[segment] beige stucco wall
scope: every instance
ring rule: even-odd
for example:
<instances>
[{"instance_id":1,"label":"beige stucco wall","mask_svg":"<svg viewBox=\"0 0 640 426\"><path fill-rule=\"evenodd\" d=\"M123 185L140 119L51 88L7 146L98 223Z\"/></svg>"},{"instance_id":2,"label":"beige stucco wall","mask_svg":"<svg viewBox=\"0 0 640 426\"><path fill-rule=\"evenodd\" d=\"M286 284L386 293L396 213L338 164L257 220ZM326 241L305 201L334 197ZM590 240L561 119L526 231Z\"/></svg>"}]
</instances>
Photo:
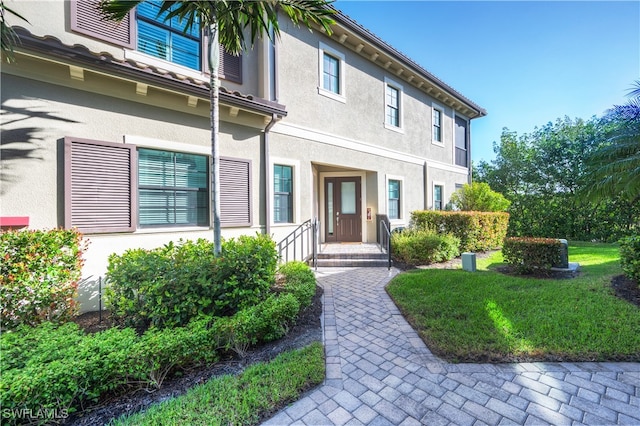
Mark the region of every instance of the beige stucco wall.
<instances>
[{"instance_id":1,"label":"beige stucco wall","mask_svg":"<svg viewBox=\"0 0 640 426\"><path fill-rule=\"evenodd\" d=\"M0 152L1 173L0 196L0 216L29 216L31 229L49 229L64 225L64 208L63 137L68 136L112 142L136 140L143 146L162 148L174 147L178 150L207 154L210 146L210 127L207 106L201 105L192 109L192 114L165 108L152 106L154 94L150 92L145 98L146 104L93 93L81 90L83 82L78 82L76 88L66 87L7 74L7 66L2 73L2 148ZM179 239L212 238L212 230L168 229L164 231L140 230L129 234L85 235L89 242L81 287L81 310L89 310L97 308L97 277L106 273L107 259L111 253L121 253L130 248L153 248ZM222 121L221 125L220 144L221 155L252 160L253 199L252 211L254 228L223 228L223 237L229 237L260 231L264 218L264 168L261 161L261 132L259 128L243 126ZM159 92L157 102L161 105L169 101ZM114 81L112 93L119 94L121 89ZM109 91L108 82L103 80L103 90Z\"/></svg>"}]
</instances>

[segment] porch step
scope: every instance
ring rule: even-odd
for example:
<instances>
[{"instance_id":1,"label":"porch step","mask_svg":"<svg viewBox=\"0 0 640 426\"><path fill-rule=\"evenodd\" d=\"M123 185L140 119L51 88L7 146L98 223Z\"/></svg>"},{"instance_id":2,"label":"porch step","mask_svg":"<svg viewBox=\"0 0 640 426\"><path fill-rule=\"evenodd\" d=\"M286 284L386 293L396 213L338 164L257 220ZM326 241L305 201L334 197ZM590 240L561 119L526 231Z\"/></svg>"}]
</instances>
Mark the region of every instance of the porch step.
<instances>
[{"instance_id":1,"label":"porch step","mask_svg":"<svg viewBox=\"0 0 640 426\"><path fill-rule=\"evenodd\" d=\"M367 259L361 258L351 259L347 258L327 259L320 259L319 257L318 261L318 267L388 267L388 259Z\"/></svg>"},{"instance_id":2,"label":"porch step","mask_svg":"<svg viewBox=\"0 0 640 426\"><path fill-rule=\"evenodd\" d=\"M387 253L377 252L364 252L360 253L356 252L348 253L321 253L318 254L318 267L384 267L388 266L388 258Z\"/></svg>"}]
</instances>

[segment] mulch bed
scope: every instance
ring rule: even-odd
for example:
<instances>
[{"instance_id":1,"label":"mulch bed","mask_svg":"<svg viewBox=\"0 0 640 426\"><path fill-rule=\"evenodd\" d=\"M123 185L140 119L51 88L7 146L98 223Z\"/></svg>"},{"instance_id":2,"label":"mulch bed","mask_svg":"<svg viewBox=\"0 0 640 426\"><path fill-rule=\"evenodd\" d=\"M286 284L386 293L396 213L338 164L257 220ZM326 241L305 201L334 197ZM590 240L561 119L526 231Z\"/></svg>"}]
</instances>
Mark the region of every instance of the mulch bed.
<instances>
[{"instance_id":1,"label":"mulch bed","mask_svg":"<svg viewBox=\"0 0 640 426\"><path fill-rule=\"evenodd\" d=\"M114 393L102 395L98 403L70 416L63 424L77 426L102 425L117 417L142 411L150 406L186 393L190 388L203 383L217 376L240 373L248 366L257 362L268 362L283 352L307 346L313 342L322 340L322 331L320 318L322 314L322 304L321 299L323 291L320 287L316 287L316 293L311 306L302 312L296 324L284 338L250 349L244 358L240 359L232 356L212 365L192 367L177 371L171 376L165 379L160 389L133 388ZM102 322L99 322L99 312L92 312L78 316L75 321L86 331L92 333L106 329L114 325L107 313L103 312ZM273 407L273 411L265 416L265 420L275 413L283 407Z\"/></svg>"}]
</instances>

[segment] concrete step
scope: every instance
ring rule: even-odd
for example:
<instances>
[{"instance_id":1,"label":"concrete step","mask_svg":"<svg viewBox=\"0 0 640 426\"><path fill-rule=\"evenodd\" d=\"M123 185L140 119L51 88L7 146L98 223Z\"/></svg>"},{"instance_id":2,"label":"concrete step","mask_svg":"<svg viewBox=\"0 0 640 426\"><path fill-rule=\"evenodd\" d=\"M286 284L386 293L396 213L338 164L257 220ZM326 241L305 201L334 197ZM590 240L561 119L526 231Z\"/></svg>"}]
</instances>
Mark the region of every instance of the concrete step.
<instances>
[{"instance_id":1,"label":"concrete step","mask_svg":"<svg viewBox=\"0 0 640 426\"><path fill-rule=\"evenodd\" d=\"M388 255L385 253L379 252L377 253L318 253L318 259L370 259L374 259L383 260L388 259Z\"/></svg>"},{"instance_id":2,"label":"concrete step","mask_svg":"<svg viewBox=\"0 0 640 426\"><path fill-rule=\"evenodd\" d=\"M388 267L388 260L385 256L385 258L376 258L374 259L368 258L318 258L318 267Z\"/></svg>"}]
</instances>

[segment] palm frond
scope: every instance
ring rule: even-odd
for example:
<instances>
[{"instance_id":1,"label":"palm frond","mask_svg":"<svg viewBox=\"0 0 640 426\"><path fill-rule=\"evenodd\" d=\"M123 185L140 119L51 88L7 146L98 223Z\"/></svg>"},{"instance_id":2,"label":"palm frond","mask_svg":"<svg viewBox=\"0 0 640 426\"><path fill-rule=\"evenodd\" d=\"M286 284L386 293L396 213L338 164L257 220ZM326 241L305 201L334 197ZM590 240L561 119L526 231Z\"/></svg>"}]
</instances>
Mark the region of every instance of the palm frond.
<instances>
[{"instance_id":1,"label":"palm frond","mask_svg":"<svg viewBox=\"0 0 640 426\"><path fill-rule=\"evenodd\" d=\"M29 21L21 15L5 5L4 1L0 0L0 49L3 53L7 62L10 63L15 61L14 52L14 46L18 45L20 42L19 38L11 26L6 23L5 16L6 13L10 14L23 21L29 24Z\"/></svg>"}]
</instances>

